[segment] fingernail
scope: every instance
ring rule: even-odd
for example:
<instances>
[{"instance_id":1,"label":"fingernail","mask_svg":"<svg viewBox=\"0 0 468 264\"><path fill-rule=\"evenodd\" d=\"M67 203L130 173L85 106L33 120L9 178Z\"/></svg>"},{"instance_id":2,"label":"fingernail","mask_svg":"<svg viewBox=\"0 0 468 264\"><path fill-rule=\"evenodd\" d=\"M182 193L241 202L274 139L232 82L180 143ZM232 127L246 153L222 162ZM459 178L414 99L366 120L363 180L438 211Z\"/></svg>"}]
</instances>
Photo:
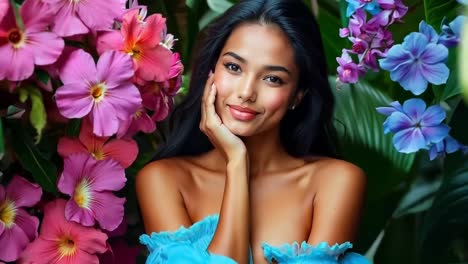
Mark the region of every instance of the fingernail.
<instances>
[{"instance_id":1,"label":"fingernail","mask_svg":"<svg viewBox=\"0 0 468 264\"><path fill-rule=\"evenodd\" d=\"M213 75L213 71L210 71L208 76L211 77Z\"/></svg>"},{"instance_id":2,"label":"fingernail","mask_svg":"<svg viewBox=\"0 0 468 264\"><path fill-rule=\"evenodd\" d=\"M216 89L215 88L215 84L213 83L211 87L212 90Z\"/></svg>"}]
</instances>

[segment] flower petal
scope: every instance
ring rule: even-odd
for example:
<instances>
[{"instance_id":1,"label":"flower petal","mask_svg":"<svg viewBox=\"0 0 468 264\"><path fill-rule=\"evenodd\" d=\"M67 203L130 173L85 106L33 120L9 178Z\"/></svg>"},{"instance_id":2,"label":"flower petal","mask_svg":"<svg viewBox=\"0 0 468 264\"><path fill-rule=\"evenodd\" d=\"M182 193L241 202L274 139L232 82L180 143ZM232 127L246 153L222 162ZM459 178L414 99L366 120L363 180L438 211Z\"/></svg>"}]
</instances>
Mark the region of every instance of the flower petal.
<instances>
[{"instance_id":1,"label":"flower petal","mask_svg":"<svg viewBox=\"0 0 468 264\"><path fill-rule=\"evenodd\" d=\"M27 31L34 32L44 31L44 29L51 25L53 20L54 14L54 10L47 4L41 1L31 0L27 0L23 2L20 8L20 13L23 20L24 25Z\"/></svg>"},{"instance_id":2,"label":"flower petal","mask_svg":"<svg viewBox=\"0 0 468 264\"><path fill-rule=\"evenodd\" d=\"M84 226L94 226L95 224L94 214L92 210L89 208L83 208L78 206L78 205L72 197L66 204L65 211L65 219L78 223ZM93 196L93 198L95 197L91 194L89 195Z\"/></svg>"},{"instance_id":3,"label":"flower petal","mask_svg":"<svg viewBox=\"0 0 468 264\"><path fill-rule=\"evenodd\" d=\"M440 44L438 44L430 43L422 53L420 58L423 62L425 64L435 64L440 63L444 61L448 58L448 54L449 54L448 50L444 45Z\"/></svg>"},{"instance_id":4,"label":"flower petal","mask_svg":"<svg viewBox=\"0 0 468 264\"><path fill-rule=\"evenodd\" d=\"M94 228L88 228L80 226L78 228L86 231L84 232L80 232L79 242L78 247L85 252L89 253L90 254L103 253L107 251L107 246L106 241L109 237L104 233Z\"/></svg>"},{"instance_id":5,"label":"flower petal","mask_svg":"<svg viewBox=\"0 0 468 264\"><path fill-rule=\"evenodd\" d=\"M89 152L87 150L81 142L76 138L67 137L63 137L59 139L57 150L60 156L65 157L75 153L81 153L85 152L85 153Z\"/></svg>"},{"instance_id":6,"label":"flower petal","mask_svg":"<svg viewBox=\"0 0 468 264\"><path fill-rule=\"evenodd\" d=\"M111 231L117 228L123 219L124 213L124 208L125 198L119 198L115 196L110 192L96 192L94 195L95 199L93 201L91 206L94 213L96 219L99 223L101 228L106 230Z\"/></svg>"},{"instance_id":7,"label":"flower petal","mask_svg":"<svg viewBox=\"0 0 468 264\"><path fill-rule=\"evenodd\" d=\"M426 147L426 141L420 129L414 128L409 128L398 132L394 135L393 142L396 148L399 152L406 153L412 153L417 151Z\"/></svg>"},{"instance_id":8,"label":"flower petal","mask_svg":"<svg viewBox=\"0 0 468 264\"><path fill-rule=\"evenodd\" d=\"M403 88L410 91L415 95L419 95L424 92L427 88L428 82L421 73L421 68L420 64L414 63L409 63L400 66L396 70L391 72L390 76L393 81L398 81Z\"/></svg>"},{"instance_id":9,"label":"flower petal","mask_svg":"<svg viewBox=\"0 0 468 264\"><path fill-rule=\"evenodd\" d=\"M393 132L397 132L405 129L414 127L414 123L406 114L399 112L394 112L388 117L387 122L387 126L389 130Z\"/></svg>"},{"instance_id":10,"label":"flower petal","mask_svg":"<svg viewBox=\"0 0 468 264\"><path fill-rule=\"evenodd\" d=\"M110 159L106 159L96 163L91 169L87 175L92 183L91 187L92 191L117 191L123 188L126 181L125 172L123 168L116 160Z\"/></svg>"},{"instance_id":11,"label":"flower petal","mask_svg":"<svg viewBox=\"0 0 468 264\"><path fill-rule=\"evenodd\" d=\"M39 263L55 263L58 258L59 260L59 253L57 250L57 241L46 240L39 237L27 246L22 253L18 262L22 264L25 263L38 263L36 260L42 260Z\"/></svg>"},{"instance_id":12,"label":"flower petal","mask_svg":"<svg viewBox=\"0 0 468 264\"><path fill-rule=\"evenodd\" d=\"M380 59L379 61L381 68L389 71L393 71L400 65L404 63L407 63L412 60L412 57L409 51L405 50L401 44L397 44L399 45L394 45L388 52L385 58L384 59Z\"/></svg>"},{"instance_id":13,"label":"flower petal","mask_svg":"<svg viewBox=\"0 0 468 264\"><path fill-rule=\"evenodd\" d=\"M436 126L440 124L446 117L446 114L443 108L438 105L433 105L429 107L428 107L425 112L421 115L421 120L420 124L423 126Z\"/></svg>"},{"instance_id":14,"label":"flower petal","mask_svg":"<svg viewBox=\"0 0 468 264\"><path fill-rule=\"evenodd\" d=\"M64 37L88 33L89 29L85 25L77 16L74 9L74 5L66 3L65 2L55 15L55 21L51 30L60 36Z\"/></svg>"},{"instance_id":15,"label":"flower petal","mask_svg":"<svg viewBox=\"0 0 468 264\"><path fill-rule=\"evenodd\" d=\"M113 105L106 100L99 103L95 104L89 116L90 120L93 125L93 133L96 135L101 137L106 136L111 136L117 132L119 126L119 122L116 115L116 110Z\"/></svg>"},{"instance_id":16,"label":"flower petal","mask_svg":"<svg viewBox=\"0 0 468 264\"><path fill-rule=\"evenodd\" d=\"M146 81L165 81L168 77L170 68L172 64L172 55L171 51L167 49L160 45L148 50L142 50L139 58L137 62L137 66L136 75Z\"/></svg>"},{"instance_id":17,"label":"flower petal","mask_svg":"<svg viewBox=\"0 0 468 264\"><path fill-rule=\"evenodd\" d=\"M108 137L100 137L96 136L93 132L93 130L90 119L85 117L82 121L80 131L79 138L81 142L85 145L87 150L92 153L102 150L102 148L104 144L108 139Z\"/></svg>"},{"instance_id":18,"label":"flower petal","mask_svg":"<svg viewBox=\"0 0 468 264\"><path fill-rule=\"evenodd\" d=\"M104 145L103 150L105 156L113 159L119 162L123 168L129 167L135 160L138 154L138 146L134 140L114 139ZM152 124L155 123L148 117Z\"/></svg>"},{"instance_id":19,"label":"flower petal","mask_svg":"<svg viewBox=\"0 0 468 264\"><path fill-rule=\"evenodd\" d=\"M87 87L85 83L70 83L62 86L57 89L55 95L56 103L60 113L65 117L70 118L81 118L89 114L93 108L94 101L89 91L89 87Z\"/></svg>"},{"instance_id":20,"label":"flower petal","mask_svg":"<svg viewBox=\"0 0 468 264\"><path fill-rule=\"evenodd\" d=\"M110 0L108 1L81 1L76 4L76 11L81 19L85 24L86 26L94 31L101 30L105 30L111 28L115 18L119 18L123 14L124 8L119 0Z\"/></svg>"},{"instance_id":21,"label":"flower petal","mask_svg":"<svg viewBox=\"0 0 468 264\"><path fill-rule=\"evenodd\" d=\"M109 90L119 85L124 82L128 82L132 78L134 74L133 66L133 62L130 56L122 52L116 51L107 51L101 55L97 65L97 74L98 80L105 82Z\"/></svg>"},{"instance_id":22,"label":"flower petal","mask_svg":"<svg viewBox=\"0 0 468 264\"><path fill-rule=\"evenodd\" d=\"M114 30L112 31L108 31L99 33L96 44L96 48L99 54L100 55L107 51L112 50L122 50L123 48L123 43L124 39L120 31Z\"/></svg>"},{"instance_id":23,"label":"flower petal","mask_svg":"<svg viewBox=\"0 0 468 264\"><path fill-rule=\"evenodd\" d=\"M107 90L106 98L108 102L110 102L115 110L115 114L119 119L124 120L129 118L141 107L142 101L140 93L138 89L131 83L123 83L116 88Z\"/></svg>"},{"instance_id":24,"label":"flower petal","mask_svg":"<svg viewBox=\"0 0 468 264\"><path fill-rule=\"evenodd\" d=\"M402 44L403 48L411 53L415 58L419 58L422 53L426 48L429 42L429 40L424 34L417 32L412 32L404 38L404 42Z\"/></svg>"},{"instance_id":25,"label":"flower petal","mask_svg":"<svg viewBox=\"0 0 468 264\"><path fill-rule=\"evenodd\" d=\"M426 104L422 99L418 98L407 99L403 104L403 108L404 112L408 115L409 118L413 120L413 124L420 121L426 109Z\"/></svg>"},{"instance_id":26,"label":"flower petal","mask_svg":"<svg viewBox=\"0 0 468 264\"><path fill-rule=\"evenodd\" d=\"M33 74L34 66L34 60L30 59L33 57L32 50L24 48L14 49L11 45L7 44L5 45L0 45L0 80L6 79L12 81L20 81L29 78Z\"/></svg>"},{"instance_id":27,"label":"flower petal","mask_svg":"<svg viewBox=\"0 0 468 264\"><path fill-rule=\"evenodd\" d=\"M443 124L442 124L438 126L425 127L421 127L422 132L426 140L426 145L430 144L431 143L437 143L441 141L448 136L450 129L447 125Z\"/></svg>"},{"instance_id":28,"label":"flower petal","mask_svg":"<svg viewBox=\"0 0 468 264\"><path fill-rule=\"evenodd\" d=\"M30 49L34 55L34 63L37 65L46 65L54 63L58 59L62 52L64 48L64 43L63 39L59 37L55 34L50 32L43 32L39 33L32 33L28 34L28 49Z\"/></svg>"},{"instance_id":29,"label":"flower petal","mask_svg":"<svg viewBox=\"0 0 468 264\"><path fill-rule=\"evenodd\" d=\"M423 64L421 69L421 73L428 82L438 85L446 83L449 76L449 70L447 66L443 63L440 63L432 65Z\"/></svg>"},{"instance_id":30,"label":"flower petal","mask_svg":"<svg viewBox=\"0 0 468 264\"><path fill-rule=\"evenodd\" d=\"M6 228L0 237L0 245L2 245L0 252L0 260L8 262L15 261L19 256L24 249L25 249L29 242L29 240L27 236L19 226L14 223L10 228Z\"/></svg>"},{"instance_id":31,"label":"flower petal","mask_svg":"<svg viewBox=\"0 0 468 264\"><path fill-rule=\"evenodd\" d=\"M166 19L160 14L152 14L145 19L145 24L139 24L144 26L143 27L139 37L139 43L143 46L148 48L152 48L158 45L161 41L162 32L166 30Z\"/></svg>"},{"instance_id":32,"label":"flower petal","mask_svg":"<svg viewBox=\"0 0 468 264\"><path fill-rule=\"evenodd\" d=\"M64 159L64 166L63 171L58 181L57 187L61 192L70 196L73 196L75 188L78 183L89 170L88 166L89 167L88 163L92 163L93 161L92 157L88 154L81 153L75 154L70 155Z\"/></svg>"},{"instance_id":33,"label":"flower petal","mask_svg":"<svg viewBox=\"0 0 468 264\"><path fill-rule=\"evenodd\" d=\"M30 241L33 241L38 235L39 220L37 217L29 215L25 210L21 209L17 209L16 214L15 220L15 224L19 226L23 231Z\"/></svg>"},{"instance_id":34,"label":"flower petal","mask_svg":"<svg viewBox=\"0 0 468 264\"><path fill-rule=\"evenodd\" d=\"M84 86L89 86L90 83L93 84L97 82L96 76L97 72L96 66L94 61L91 55L80 49L72 52L69 56L67 61L63 63L60 73L60 78L64 84L73 83L80 83Z\"/></svg>"},{"instance_id":35,"label":"flower petal","mask_svg":"<svg viewBox=\"0 0 468 264\"><path fill-rule=\"evenodd\" d=\"M88 253L82 250L78 249L78 251L74 254L72 258L62 258L58 261L53 264L63 264L78 263L95 264L99 264L99 259L97 255Z\"/></svg>"},{"instance_id":36,"label":"flower petal","mask_svg":"<svg viewBox=\"0 0 468 264\"><path fill-rule=\"evenodd\" d=\"M16 207L31 207L40 201L42 194L42 188L38 184L32 183L22 177L15 175L10 182L6 188L7 197L14 202Z\"/></svg>"}]
</instances>

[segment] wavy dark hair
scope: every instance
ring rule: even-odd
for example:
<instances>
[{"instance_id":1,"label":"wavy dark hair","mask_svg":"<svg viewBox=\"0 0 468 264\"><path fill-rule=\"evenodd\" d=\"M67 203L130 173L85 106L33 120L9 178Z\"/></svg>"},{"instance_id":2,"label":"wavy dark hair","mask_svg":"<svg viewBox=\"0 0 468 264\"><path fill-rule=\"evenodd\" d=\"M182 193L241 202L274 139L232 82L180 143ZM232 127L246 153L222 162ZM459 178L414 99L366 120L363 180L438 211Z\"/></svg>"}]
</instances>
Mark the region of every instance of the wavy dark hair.
<instances>
[{"instance_id":1,"label":"wavy dark hair","mask_svg":"<svg viewBox=\"0 0 468 264\"><path fill-rule=\"evenodd\" d=\"M244 0L233 6L207 27L201 41L195 49L198 53L194 58L189 92L184 100L174 110L171 115L170 134L166 142L159 150L154 159L160 159L178 156L197 155L208 151L214 147L205 135L200 131L199 126L201 115L201 100L205 84L209 73L215 66L221 51L232 31L241 24L250 23L256 23L268 25L277 25L289 39L295 53L295 61L300 71L296 92L302 91L304 95L299 105L293 110L288 110L280 124L280 135L282 144L290 155L297 157L302 157L312 155L320 155L336 157L335 140L335 133L331 123L334 105L334 98L328 82L326 66L320 31L317 23L309 8L301 0Z\"/></svg>"}]
</instances>

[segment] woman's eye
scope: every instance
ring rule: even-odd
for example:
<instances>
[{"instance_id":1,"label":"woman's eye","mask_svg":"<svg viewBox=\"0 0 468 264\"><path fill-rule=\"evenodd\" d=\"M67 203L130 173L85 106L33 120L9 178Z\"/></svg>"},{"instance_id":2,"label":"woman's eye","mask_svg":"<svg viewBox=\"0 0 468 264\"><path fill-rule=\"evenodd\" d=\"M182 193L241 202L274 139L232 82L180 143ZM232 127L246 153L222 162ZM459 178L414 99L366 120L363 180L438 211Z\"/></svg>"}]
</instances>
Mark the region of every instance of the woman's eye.
<instances>
[{"instance_id":1,"label":"woman's eye","mask_svg":"<svg viewBox=\"0 0 468 264\"><path fill-rule=\"evenodd\" d=\"M266 80L273 83L278 84L283 84L282 78L281 80L279 77L275 76L268 76L263 80Z\"/></svg>"},{"instance_id":2,"label":"woman's eye","mask_svg":"<svg viewBox=\"0 0 468 264\"><path fill-rule=\"evenodd\" d=\"M231 63L228 63L224 64L227 69L234 72L240 72L240 68L237 64Z\"/></svg>"}]
</instances>

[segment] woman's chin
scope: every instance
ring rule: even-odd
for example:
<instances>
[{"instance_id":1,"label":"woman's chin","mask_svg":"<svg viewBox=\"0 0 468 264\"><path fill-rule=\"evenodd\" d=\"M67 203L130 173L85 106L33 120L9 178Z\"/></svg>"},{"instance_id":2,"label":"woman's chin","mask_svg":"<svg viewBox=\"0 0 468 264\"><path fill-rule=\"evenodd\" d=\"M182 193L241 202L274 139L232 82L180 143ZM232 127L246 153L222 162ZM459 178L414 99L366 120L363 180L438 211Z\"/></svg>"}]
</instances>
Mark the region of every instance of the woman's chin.
<instances>
[{"instance_id":1,"label":"woman's chin","mask_svg":"<svg viewBox=\"0 0 468 264\"><path fill-rule=\"evenodd\" d=\"M224 123L224 124L228 129L230 132L239 137L248 137L253 135L254 134L254 130L253 130L251 125L247 124L233 124L230 122L226 122L228 123Z\"/></svg>"}]
</instances>

